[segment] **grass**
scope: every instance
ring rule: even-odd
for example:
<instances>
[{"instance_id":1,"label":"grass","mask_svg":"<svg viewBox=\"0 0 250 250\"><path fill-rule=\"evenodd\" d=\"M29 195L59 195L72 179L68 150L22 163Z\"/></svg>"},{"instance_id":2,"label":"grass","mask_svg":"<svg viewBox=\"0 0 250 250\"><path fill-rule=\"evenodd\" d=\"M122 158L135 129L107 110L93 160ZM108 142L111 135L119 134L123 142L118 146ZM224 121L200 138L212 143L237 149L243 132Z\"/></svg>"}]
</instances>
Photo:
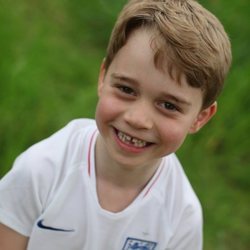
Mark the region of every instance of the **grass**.
<instances>
[{"instance_id":1,"label":"grass","mask_svg":"<svg viewBox=\"0 0 250 250\"><path fill-rule=\"evenodd\" d=\"M27 0L21 1L13 0L0 3L0 85L1 89L0 94L1 101L0 110L0 178L8 171L17 155L34 143L48 136L63 126L72 119L80 117L94 117L96 98L96 86L99 66L105 54L105 50L113 23L119 10L125 1L121 0L117 1L105 0L84 1L54 0L35 1ZM250 249L250 216L249 209L250 170L249 166L250 158L248 133L250 121L249 109L250 103L249 93L250 89L250 52L248 48L250 40L250 33L249 18L250 8L247 0L232 1L228 0L201 0L203 4L220 18L229 34L232 42L233 56L233 65L222 96L218 100L219 110L216 116L200 133L190 136L178 153L188 175L202 203L204 210L204 250L232 250L236 249L245 250Z\"/></svg>"}]
</instances>

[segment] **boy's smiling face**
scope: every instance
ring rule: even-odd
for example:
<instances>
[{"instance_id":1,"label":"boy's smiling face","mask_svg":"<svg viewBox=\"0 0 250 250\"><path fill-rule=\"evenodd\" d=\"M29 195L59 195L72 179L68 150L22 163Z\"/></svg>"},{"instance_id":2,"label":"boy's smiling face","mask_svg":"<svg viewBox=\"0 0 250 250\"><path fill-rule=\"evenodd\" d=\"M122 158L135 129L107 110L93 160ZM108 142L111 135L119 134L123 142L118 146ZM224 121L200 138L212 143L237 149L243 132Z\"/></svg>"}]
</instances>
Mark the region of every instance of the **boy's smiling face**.
<instances>
[{"instance_id":1,"label":"boy's smiling face","mask_svg":"<svg viewBox=\"0 0 250 250\"><path fill-rule=\"evenodd\" d=\"M130 36L126 44L118 51L107 72L102 67L100 72L98 90L99 100L96 111L96 122L101 135L99 138L107 151L109 158L122 165L127 166L143 166L154 163L164 156L176 151L180 147L188 133L194 133L208 121L216 111L216 104L211 105L209 108L201 111L202 103L202 93L200 89L191 87L187 84L184 74L181 78L181 83L177 83L167 72L156 68L154 61L154 52L152 48L152 34L147 29L140 29L133 32Z\"/></svg>"}]
</instances>

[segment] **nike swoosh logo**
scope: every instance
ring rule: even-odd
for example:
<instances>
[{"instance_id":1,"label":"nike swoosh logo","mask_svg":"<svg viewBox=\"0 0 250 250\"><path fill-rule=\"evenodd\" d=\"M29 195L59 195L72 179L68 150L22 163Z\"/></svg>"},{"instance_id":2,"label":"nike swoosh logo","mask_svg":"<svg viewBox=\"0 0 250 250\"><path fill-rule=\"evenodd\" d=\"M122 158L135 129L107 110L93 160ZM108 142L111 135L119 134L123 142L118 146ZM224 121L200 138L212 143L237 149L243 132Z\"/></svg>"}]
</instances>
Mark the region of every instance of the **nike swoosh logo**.
<instances>
[{"instance_id":1,"label":"nike swoosh logo","mask_svg":"<svg viewBox=\"0 0 250 250\"><path fill-rule=\"evenodd\" d=\"M71 230L65 229L52 227L44 225L43 222L44 220L42 219L37 222L37 226L42 229L50 230L54 231L67 232L74 232L74 230L70 229Z\"/></svg>"}]
</instances>

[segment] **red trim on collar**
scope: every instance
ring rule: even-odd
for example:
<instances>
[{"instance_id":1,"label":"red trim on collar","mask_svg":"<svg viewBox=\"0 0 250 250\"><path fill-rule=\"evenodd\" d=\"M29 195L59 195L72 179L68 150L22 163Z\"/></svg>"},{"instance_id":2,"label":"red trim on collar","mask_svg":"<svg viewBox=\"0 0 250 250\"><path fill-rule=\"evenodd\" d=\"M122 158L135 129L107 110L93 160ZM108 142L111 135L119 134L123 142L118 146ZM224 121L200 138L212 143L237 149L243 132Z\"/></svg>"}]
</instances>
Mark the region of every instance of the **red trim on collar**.
<instances>
[{"instance_id":1,"label":"red trim on collar","mask_svg":"<svg viewBox=\"0 0 250 250\"><path fill-rule=\"evenodd\" d=\"M161 167L160 165L161 168L158 174L155 178L151 184L148 188L143 196L143 198L147 195L154 185L159 178L160 175L163 169L162 165Z\"/></svg>"}]
</instances>

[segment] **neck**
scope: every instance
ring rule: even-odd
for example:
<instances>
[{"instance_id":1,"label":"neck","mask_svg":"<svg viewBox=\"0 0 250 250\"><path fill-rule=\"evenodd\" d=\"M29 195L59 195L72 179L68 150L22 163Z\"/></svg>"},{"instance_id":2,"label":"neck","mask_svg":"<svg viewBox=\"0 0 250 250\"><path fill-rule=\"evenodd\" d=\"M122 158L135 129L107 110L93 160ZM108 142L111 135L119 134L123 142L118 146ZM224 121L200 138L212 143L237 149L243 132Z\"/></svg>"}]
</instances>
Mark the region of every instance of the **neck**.
<instances>
[{"instance_id":1,"label":"neck","mask_svg":"<svg viewBox=\"0 0 250 250\"><path fill-rule=\"evenodd\" d=\"M143 189L143 188L149 181L153 176L156 171L160 165L161 159L157 159L143 165L137 166L133 166L133 164L129 165L123 165L113 160L104 144L101 139L99 134L99 138L97 138L96 149L96 154L95 152L96 157L95 161L96 169L96 175L97 181L101 179L111 183L116 186L122 187Z\"/></svg>"},{"instance_id":2,"label":"neck","mask_svg":"<svg viewBox=\"0 0 250 250\"><path fill-rule=\"evenodd\" d=\"M123 165L119 162L115 161L109 153L100 135L99 135L97 139L95 151L96 178L96 187L99 203L102 208L111 212L120 212L131 204L136 198L147 184L154 174L160 164L160 160L151 161L151 162L140 166L134 165L131 158L131 164L127 165Z\"/></svg>"}]
</instances>

